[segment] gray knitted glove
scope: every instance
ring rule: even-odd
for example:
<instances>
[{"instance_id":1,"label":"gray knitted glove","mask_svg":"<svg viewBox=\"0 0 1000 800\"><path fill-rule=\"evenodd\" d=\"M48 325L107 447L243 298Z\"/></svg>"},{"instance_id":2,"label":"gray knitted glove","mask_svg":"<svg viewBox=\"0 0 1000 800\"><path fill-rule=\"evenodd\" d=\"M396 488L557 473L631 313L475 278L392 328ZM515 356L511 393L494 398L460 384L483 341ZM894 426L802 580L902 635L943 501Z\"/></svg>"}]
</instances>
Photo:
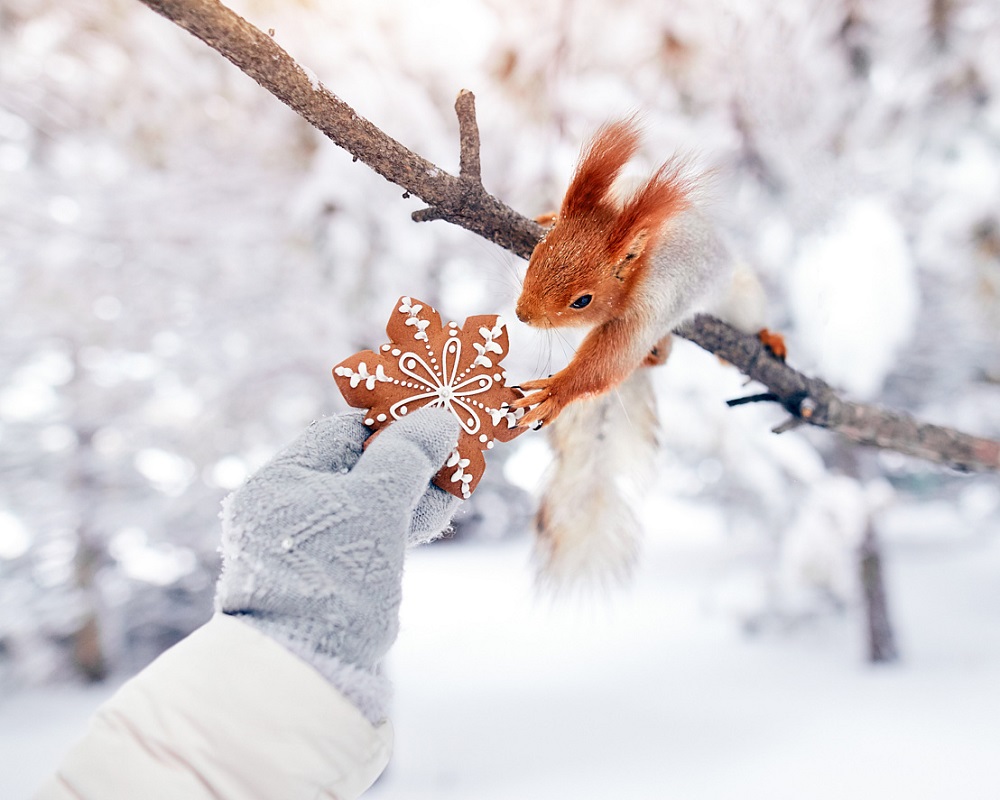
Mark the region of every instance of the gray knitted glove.
<instances>
[{"instance_id":1,"label":"gray knitted glove","mask_svg":"<svg viewBox=\"0 0 1000 800\"><path fill-rule=\"evenodd\" d=\"M379 665L397 635L405 545L433 539L448 525L459 501L429 482L456 445L459 429L456 417L441 409L421 409L385 428L364 452L363 443L371 433L357 413L318 420L294 443L256 473L223 503L223 568L216 592L216 610L239 616L310 663L343 692L374 724L385 717L389 688Z\"/></svg>"}]
</instances>

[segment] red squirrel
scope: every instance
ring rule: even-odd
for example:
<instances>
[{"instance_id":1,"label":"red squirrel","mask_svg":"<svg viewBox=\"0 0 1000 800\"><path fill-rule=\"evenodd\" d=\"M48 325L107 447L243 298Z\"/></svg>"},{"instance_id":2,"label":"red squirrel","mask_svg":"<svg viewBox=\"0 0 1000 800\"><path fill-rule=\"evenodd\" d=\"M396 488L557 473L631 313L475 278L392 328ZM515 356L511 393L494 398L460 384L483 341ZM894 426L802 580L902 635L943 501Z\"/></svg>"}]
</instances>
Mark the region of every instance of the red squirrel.
<instances>
[{"instance_id":1,"label":"red squirrel","mask_svg":"<svg viewBox=\"0 0 1000 800\"><path fill-rule=\"evenodd\" d=\"M617 386L642 364L663 363L668 352L671 330L726 285L732 276L732 259L711 226L690 200L692 185L676 162L666 162L629 196L619 199L614 186L623 168L638 150L640 134L634 119L609 123L600 129L586 147L551 228L532 253L515 313L521 321L540 328L591 327L571 362L553 376L520 384L529 394L515 402L516 407L531 408L519 421L522 427L539 427L552 422L567 405L577 399L602 394Z\"/></svg>"},{"instance_id":2,"label":"red squirrel","mask_svg":"<svg viewBox=\"0 0 1000 800\"><path fill-rule=\"evenodd\" d=\"M639 131L634 119L604 125L587 145L551 228L532 253L516 310L519 320L540 328L591 327L569 365L549 378L521 383L530 393L513 404L529 410L518 423L524 427L549 426L553 458L536 517L539 579L555 587L626 579L637 558L641 525L634 508L653 474L659 430L653 386L648 371L639 367L665 362L674 326L701 309L711 310L745 331L760 330L765 302L757 277L734 258L693 200L694 186L675 161L664 164L630 194L621 194L619 175L639 148ZM781 357L784 345L779 335L760 331L762 342Z\"/></svg>"}]
</instances>

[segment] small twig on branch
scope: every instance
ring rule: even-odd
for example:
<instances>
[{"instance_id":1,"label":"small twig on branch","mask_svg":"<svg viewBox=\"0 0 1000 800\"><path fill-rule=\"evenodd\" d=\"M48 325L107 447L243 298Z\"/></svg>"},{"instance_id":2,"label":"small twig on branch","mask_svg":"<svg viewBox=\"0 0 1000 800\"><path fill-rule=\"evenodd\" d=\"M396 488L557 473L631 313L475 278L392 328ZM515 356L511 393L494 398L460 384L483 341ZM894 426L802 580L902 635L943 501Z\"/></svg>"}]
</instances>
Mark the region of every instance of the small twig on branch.
<instances>
[{"instance_id":1,"label":"small twig on branch","mask_svg":"<svg viewBox=\"0 0 1000 800\"><path fill-rule=\"evenodd\" d=\"M459 185L464 187L466 203L462 207L462 213L467 214L475 205L475 199L486 191L481 182L480 139L475 110L475 98L471 91L461 89L455 103L455 109L459 127ZM414 221L423 222L441 219L467 227L457 219L454 210L438 205L433 205L414 212L411 216ZM507 209L514 216L520 216L511 210ZM532 249L535 243L529 239Z\"/></svg>"},{"instance_id":2,"label":"small twig on branch","mask_svg":"<svg viewBox=\"0 0 1000 800\"><path fill-rule=\"evenodd\" d=\"M479 134L472 92L462 90L455 104L459 127L459 176L451 175L403 146L360 115L303 69L271 38L216 0L139 0L212 47L344 149L386 178L427 203L429 207L413 213L415 221L445 220L471 231L526 259L543 234L543 227L514 211L487 192L481 183ZM896 451L966 470L1000 470L1000 442L970 436L954 430L919 422L904 414L843 400L823 381L805 376L769 354L756 337L744 334L712 317L701 315L674 331L725 360L769 389L767 394L791 413L793 419L776 430L787 430L793 423L806 423L835 430L854 441Z\"/></svg>"},{"instance_id":3,"label":"small twig on branch","mask_svg":"<svg viewBox=\"0 0 1000 800\"><path fill-rule=\"evenodd\" d=\"M779 396L771 392L767 392L739 398L727 401L727 406L732 407L748 404L762 402L780 402Z\"/></svg>"},{"instance_id":4,"label":"small twig on branch","mask_svg":"<svg viewBox=\"0 0 1000 800\"><path fill-rule=\"evenodd\" d=\"M459 178L481 186L480 141L478 125L475 108L475 98L473 92L466 90L461 90L458 95L455 105L456 115L458 119L460 135L460 165Z\"/></svg>"},{"instance_id":5,"label":"small twig on branch","mask_svg":"<svg viewBox=\"0 0 1000 800\"><path fill-rule=\"evenodd\" d=\"M475 112L470 100L459 106L459 117L462 127L461 166L468 175L453 176L401 145L359 114L350 106L319 83L312 74L303 69L273 39L216 0L140 0L209 45L340 146L387 179L426 202L436 212L422 219L447 219L525 258L529 256L542 230L485 191L478 179L478 131L467 121Z\"/></svg>"},{"instance_id":6,"label":"small twig on branch","mask_svg":"<svg viewBox=\"0 0 1000 800\"><path fill-rule=\"evenodd\" d=\"M791 431L806 424L804 420L793 416L794 417L790 417L780 424L772 428L772 433L781 434Z\"/></svg>"},{"instance_id":7,"label":"small twig on branch","mask_svg":"<svg viewBox=\"0 0 1000 800\"><path fill-rule=\"evenodd\" d=\"M920 422L905 414L841 399L823 380L807 377L771 355L757 337L747 335L719 320L704 314L681 326L676 332L729 362L744 374L767 387L768 395L757 395L754 399L775 399L797 420L836 431L859 443L885 448L964 470L1000 470L1000 442L971 436L952 429Z\"/></svg>"}]
</instances>

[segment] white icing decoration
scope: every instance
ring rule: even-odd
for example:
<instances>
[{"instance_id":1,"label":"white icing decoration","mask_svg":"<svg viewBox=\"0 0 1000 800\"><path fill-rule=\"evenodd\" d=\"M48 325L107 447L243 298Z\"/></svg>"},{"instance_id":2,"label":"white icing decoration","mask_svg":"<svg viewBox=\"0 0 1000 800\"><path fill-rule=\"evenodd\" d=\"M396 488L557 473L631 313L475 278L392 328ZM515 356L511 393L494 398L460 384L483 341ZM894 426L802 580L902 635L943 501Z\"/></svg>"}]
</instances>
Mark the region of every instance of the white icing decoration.
<instances>
[{"instance_id":1,"label":"white icing decoration","mask_svg":"<svg viewBox=\"0 0 1000 800\"><path fill-rule=\"evenodd\" d=\"M456 468L449 478L452 483L459 482L463 497L468 498L471 494L469 486L474 476L469 473L465 473L465 469L470 465L470 459L462 458L459 452L456 448L452 453L445 465L446 468Z\"/></svg>"},{"instance_id":2,"label":"white icing decoration","mask_svg":"<svg viewBox=\"0 0 1000 800\"><path fill-rule=\"evenodd\" d=\"M423 307L421 304L414 304L410 297L402 297L399 312L407 314L408 318L405 321L405 325L415 327L416 331L413 336L417 340L428 341L428 336L425 329L431 324L429 320L422 319L418 316Z\"/></svg>"},{"instance_id":3,"label":"white icing decoration","mask_svg":"<svg viewBox=\"0 0 1000 800\"><path fill-rule=\"evenodd\" d=\"M347 367L336 367L335 373L343 377L350 377L350 388L356 388L364 380L366 390L373 390L377 382L390 383L394 380L385 374L384 368L381 364L377 365L375 373L370 373L367 364L363 361L358 364L357 372Z\"/></svg>"},{"instance_id":4,"label":"white icing decoration","mask_svg":"<svg viewBox=\"0 0 1000 800\"><path fill-rule=\"evenodd\" d=\"M399 310L401 313L405 313L413 315L417 314L424 307L420 304L414 305L412 299L405 296L401 298L401 304Z\"/></svg>"},{"instance_id":5,"label":"white icing decoration","mask_svg":"<svg viewBox=\"0 0 1000 800\"><path fill-rule=\"evenodd\" d=\"M506 417L508 424L508 428L513 428L517 426L519 420L526 412L526 410L522 408L518 408L511 412L509 408Z\"/></svg>"},{"instance_id":6,"label":"white icing decoration","mask_svg":"<svg viewBox=\"0 0 1000 800\"><path fill-rule=\"evenodd\" d=\"M503 331L503 326L498 317L496 324L491 328L481 327L478 332L483 338L483 344L473 343L474 348L478 354L472 366L484 366L488 368L493 368L493 362L487 354L490 353L503 354L503 348L493 340L502 335Z\"/></svg>"},{"instance_id":7,"label":"white icing decoration","mask_svg":"<svg viewBox=\"0 0 1000 800\"><path fill-rule=\"evenodd\" d=\"M405 388L418 390L414 394L398 401L389 409L392 416L398 418L404 405L423 401L432 406L443 407L455 414L467 435L476 435L482 430L482 423L474 407L485 408L474 396L490 390L493 385L489 376L477 375L465 378L481 361L478 355L469 367L461 372L463 341L456 336L446 340L439 363L431 352L427 358L412 352L402 352L398 362L399 370L410 379L402 384ZM500 332L495 325L493 329L482 328L481 333L487 340L484 350L503 354L503 349L492 340ZM408 307L417 308L410 303ZM498 424L499 418L493 424Z\"/></svg>"},{"instance_id":8,"label":"white icing decoration","mask_svg":"<svg viewBox=\"0 0 1000 800\"><path fill-rule=\"evenodd\" d=\"M505 428L514 428L525 411L512 409L506 402L498 410L485 405L482 395L502 386L507 374L495 363L503 357L505 349L498 340L505 336L505 327L498 317L495 323L464 334L456 322L447 323L447 332L434 330L436 337L433 346L428 331L435 314L434 309L403 296L395 312L405 315L404 323L414 334L381 346L378 351L380 361L391 353L398 370L397 377L386 376L383 362L374 366L374 371L363 361L353 368L337 367L334 373L349 380L352 388L362 386L372 391L379 382L387 382L400 388L394 395L406 394L386 411L365 419L366 426L402 418L413 404L445 408L455 416L465 434L474 437L475 444L484 449L493 449L495 444L494 431L506 421ZM472 460L463 457L457 447L450 456L443 473L459 495L468 499L475 476L468 471ZM430 319L420 316L429 311Z\"/></svg>"}]
</instances>

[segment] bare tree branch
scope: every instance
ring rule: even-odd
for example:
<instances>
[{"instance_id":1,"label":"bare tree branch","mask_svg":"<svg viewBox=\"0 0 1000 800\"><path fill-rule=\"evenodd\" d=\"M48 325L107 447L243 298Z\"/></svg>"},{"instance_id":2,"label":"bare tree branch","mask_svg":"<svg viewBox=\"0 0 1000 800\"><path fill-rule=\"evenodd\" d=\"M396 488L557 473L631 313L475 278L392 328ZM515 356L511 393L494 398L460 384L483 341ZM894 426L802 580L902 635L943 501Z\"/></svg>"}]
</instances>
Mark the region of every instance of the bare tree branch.
<instances>
[{"instance_id":1,"label":"bare tree branch","mask_svg":"<svg viewBox=\"0 0 1000 800\"><path fill-rule=\"evenodd\" d=\"M804 375L773 356L757 337L745 334L717 319L702 315L679 327L677 333L731 363L744 374L767 387L770 392L747 399L778 402L787 410L795 421L835 430L854 441L887 449L969 471L1000 470L1000 442L971 436L955 430L918 421L903 413L843 400L824 381ZM788 430L787 423L776 430ZM743 401L731 401L734 406Z\"/></svg>"},{"instance_id":2,"label":"bare tree branch","mask_svg":"<svg viewBox=\"0 0 1000 800\"><path fill-rule=\"evenodd\" d=\"M478 138L471 101L459 97L459 117L463 128L461 160L464 175L453 176L401 145L359 114L302 68L270 37L216 0L142 0L145 4L208 44L336 143L391 182L428 203L436 212L422 219L440 218L451 221L523 257L528 257L541 234L541 228L486 192L479 180Z\"/></svg>"},{"instance_id":3,"label":"bare tree branch","mask_svg":"<svg viewBox=\"0 0 1000 800\"><path fill-rule=\"evenodd\" d=\"M428 203L428 208L413 213L415 221L442 219L467 229L526 259L544 232L539 225L514 211L484 190L480 174L480 142L473 93L463 90L455 103L459 127L459 176L451 175L392 139L318 82L268 36L216 0L140 0L208 44L336 143L387 179ZM841 399L824 381L803 375L770 354L755 336L746 335L710 316L701 315L675 332L733 364L736 368L768 388L768 393L755 398L779 402L792 416L777 432L805 423L835 430L852 440L967 470L1000 470L1000 443L914 420L907 415Z\"/></svg>"}]
</instances>

